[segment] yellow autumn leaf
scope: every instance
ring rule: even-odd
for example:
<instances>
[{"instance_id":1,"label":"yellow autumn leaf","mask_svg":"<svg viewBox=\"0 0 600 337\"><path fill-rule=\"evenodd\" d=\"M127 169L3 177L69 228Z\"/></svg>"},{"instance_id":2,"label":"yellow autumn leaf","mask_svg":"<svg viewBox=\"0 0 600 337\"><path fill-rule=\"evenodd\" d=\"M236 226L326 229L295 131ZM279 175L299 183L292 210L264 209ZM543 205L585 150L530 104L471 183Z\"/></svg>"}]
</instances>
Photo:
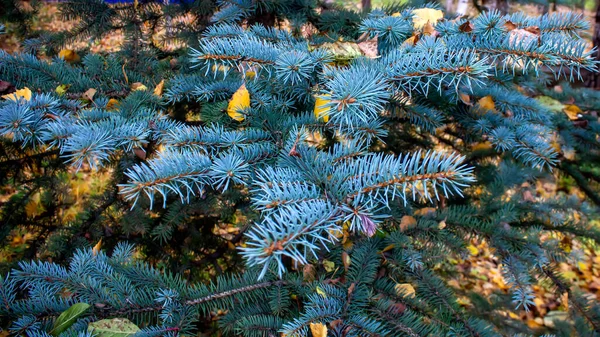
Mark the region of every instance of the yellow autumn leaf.
<instances>
[{"instance_id":1,"label":"yellow autumn leaf","mask_svg":"<svg viewBox=\"0 0 600 337\"><path fill-rule=\"evenodd\" d=\"M345 271L347 272L351 263L351 259L348 253L347 252L343 252L342 255L342 260L344 267Z\"/></svg>"},{"instance_id":2,"label":"yellow autumn leaf","mask_svg":"<svg viewBox=\"0 0 600 337\"><path fill-rule=\"evenodd\" d=\"M332 272L335 268L335 263L333 261L325 260L323 262L324 269L328 272Z\"/></svg>"},{"instance_id":3,"label":"yellow autumn leaf","mask_svg":"<svg viewBox=\"0 0 600 337\"><path fill-rule=\"evenodd\" d=\"M64 84L60 84L62 85L57 86L55 90L56 94L60 96L64 95L67 91L69 89L70 85Z\"/></svg>"},{"instance_id":4,"label":"yellow autumn leaf","mask_svg":"<svg viewBox=\"0 0 600 337\"><path fill-rule=\"evenodd\" d=\"M471 148L472 151L486 151L492 149L492 145L491 142L487 141L483 142L479 142L472 145Z\"/></svg>"},{"instance_id":5,"label":"yellow autumn leaf","mask_svg":"<svg viewBox=\"0 0 600 337\"><path fill-rule=\"evenodd\" d=\"M131 84L130 89L133 91L143 91L148 89L145 85L140 82L136 82Z\"/></svg>"},{"instance_id":6,"label":"yellow autumn leaf","mask_svg":"<svg viewBox=\"0 0 600 337\"><path fill-rule=\"evenodd\" d=\"M164 86L164 84L165 82L163 78L157 85L153 91L154 95L161 97L163 92Z\"/></svg>"},{"instance_id":7,"label":"yellow autumn leaf","mask_svg":"<svg viewBox=\"0 0 600 337\"><path fill-rule=\"evenodd\" d=\"M256 76L256 72L251 70L245 72L245 78L250 79L254 79Z\"/></svg>"},{"instance_id":8,"label":"yellow autumn leaf","mask_svg":"<svg viewBox=\"0 0 600 337\"><path fill-rule=\"evenodd\" d=\"M310 323L309 325L313 337L327 337L327 327L322 323Z\"/></svg>"},{"instance_id":9,"label":"yellow autumn leaf","mask_svg":"<svg viewBox=\"0 0 600 337\"><path fill-rule=\"evenodd\" d=\"M412 10L413 16L413 24L415 29L420 29L424 26L429 22L430 24L434 24L438 21L443 18L443 11L431 8L420 8Z\"/></svg>"},{"instance_id":10,"label":"yellow autumn leaf","mask_svg":"<svg viewBox=\"0 0 600 337\"><path fill-rule=\"evenodd\" d=\"M242 111L250 107L250 95L244 83L233 95L232 98L229 102L227 110L228 116L237 121L244 121L245 117Z\"/></svg>"},{"instance_id":11,"label":"yellow autumn leaf","mask_svg":"<svg viewBox=\"0 0 600 337\"><path fill-rule=\"evenodd\" d=\"M393 244L389 244L389 245L382 249L381 253L383 253L391 250L395 248L395 245Z\"/></svg>"},{"instance_id":12,"label":"yellow autumn leaf","mask_svg":"<svg viewBox=\"0 0 600 337\"><path fill-rule=\"evenodd\" d=\"M472 256L477 256L479 253L479 249L473 245L469 245L468 247L467 245L467 249Z\"/></svg>"},{"instance_id":13,"label":"yellow autumn leaf","mask_svg":"<svg viewBox=\"0 0 600 337\"><path fill-rule=\"evenodd\" d=\"M105 107L106 110L113 110L117 108L119 104L119 101L117 99L111 98L107 103Z\"/></svg>"},{"instance_id":14,"label":"yellow autumn leaf","mask_svg":"<svg viewBox=\"0 0 600 337\"><path fill-rule=\"evenodd\" d=\"M25 87L22 89L16 90L14 93L3 95L2 98L5 99L16 101L20 100L21 98L27 100L25 101L30 101L32 97L32 92L29 88Z\"/></svg>"},{"instance_id":15,"label":"yellow autumn leaf","mask_svg":"<svg viewBox=\"0 0 600 337\"><path fill-rule=\"evenodd\" d=\"M80 62L81 58L80 57L74 50L67 49L63 49L59 52L58 56L63 59L67 62L71 63L75 63Z\"/></svg>"},{"instance_id":16,"label":"yellow autumn leaf","mask_svg":"<svg viewBox=\"0 0 600 337\"><path fill-rule=\"evenodd\" d=\"M322 119L326 124L329 120L329 113L330 107L327 106L328 102L329 104L330 99L327 99L332 96L329 94L326 94L319 96L316 98L314 110L315 118L319 119L323 118Z\"/></svg>"},{"instance_id":17,"label":"yellow autumn leaf","mask_svg":"<svg viewBox=\"0 0 600 337\"><path fill-rule=\"evenodd\" d=\"M413 286L409 283L404 283L400 284L396 284L395 289L398 294L399 295L412 298L414 297L416 292Z\"/></svg>"},{"instance_id":18,"label":"yellow autumn leaf","mask_svg":"<svg viewBox=\"0 0 600 337\"><path fill-rule=\"evenodd\" d=\"M477 101L480 108L486 110L490 111L495 111L495 104L493 98L490 95L483 97Z\"/></svg>"},{"instance_id":19,"label":"yellow autumn leaf","mask_svg":"<svg viewBox=\"0 0 600 337\"><path fill-rule=\"evenodd\" d=\"M97 244L93 246L92 251L93 256L95 256L99 253L102 246L102 239L100 239L97 243Z\"/></svg>"},{"instance_id":20,"label":"yellow autumn leaf","mask_svg":"<svg viewBox=\"0 0 600 337\"><path fill-rule=\"evenodd\" d=\"M327 296L326 292L323 289L318 286L317 286L315 290L317 293L318 294L323 297L326 298Z\"/></svg>"},{"instance_id":21,"label":"yellow autumn leaf","mask_svg":"<svg viewBox=\"0 0 600 337\"><path fill-rule=\"evenodd\" d=\"M563 110L566 114L570 120L576 120L578 119L580 114L582 114L582 110L576 105L572 104L568 104L564 106Z\"/></svg>"},{"instance_id":22,"label":"yellow autumn leaf","mask_svg":"<svg viewBox=\"0 0 600 337\"><path fill-rule=\"evenodd\" d=\"M402 14L398 12L393 13L391 16L394 17L398 17Z\"/></svg>"}]
</instances>

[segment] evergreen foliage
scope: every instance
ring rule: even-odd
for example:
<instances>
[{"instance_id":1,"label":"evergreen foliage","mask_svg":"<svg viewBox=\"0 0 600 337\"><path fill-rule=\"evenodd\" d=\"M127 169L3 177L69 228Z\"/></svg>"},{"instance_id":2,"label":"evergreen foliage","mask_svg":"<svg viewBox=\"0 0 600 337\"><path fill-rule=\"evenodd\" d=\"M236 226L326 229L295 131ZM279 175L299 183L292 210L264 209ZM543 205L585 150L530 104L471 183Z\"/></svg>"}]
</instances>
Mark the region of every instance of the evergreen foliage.
<instances>
[{"instance_id":1,"label":"evergreen foliage","mask_svg":"<svg viewBox=\"0 0 600 337\"><path fill-rule=\"evenodd\" d=\"M582 71L596 71L597 63L579 34L588 26L577 14L551 14L533 18L521 14L503 15L492 10L474 18L425 19L421 25L415 7L395 6L364 13L318 8L316 1L196 1L165 5L153 2L110 5L100 0L63 3L64 18L81 20L72 32L57 35L43 34L26 42L27 52L12 54L0 50L0 78L23 90L0 99L0 182L16 191L2 207L0 237L5 243L24 227L36 241L9 265L0 281L0 313L14 335L50 336L58 316L77 302L91 305L73 325L56 336L91 336L89 322L126 317L141 327L138 336L192 335L211 326L230 336L308 336L316 325L325 325L330 336L499 336L533 332L498 312L505 307L530 309L535 305L532 286L542 279L569 299L569 321L557 326L553 334L594 336L600 333L600 306L573 290L557 269L558 263L576 258L562 247L565 239L597 244L600 231L591 224L600 205L598 172L600 123L591 115L570 116L529 96L535 91L550 94L547 83L579 80ZM479 300L480 307L465 308L444 278L443 263L450 254L462 255L472 239L486 240L501 262L510 294ZM121 51L107 55L80 52L80 63L57 55L58 50L77 40L98 38L120 28L128 37ZM71 218L64 215L74 204L69 178L82 172L108 176ZM587 196L533 196L536 184L556 178L572 179ZM361 46L376 39L377 57L340 53L339 45ZM214 228L233 223L239 227L235 235L219 236ZM579 91L591 108L600 105L598 93ZM112 255L93 247L101 239ZM167 32L163 40L152 36L163 27ZM418 5L434 14L437 4ZM221 274L208 283L210 273Z\"/></svg>"}]
</instances>

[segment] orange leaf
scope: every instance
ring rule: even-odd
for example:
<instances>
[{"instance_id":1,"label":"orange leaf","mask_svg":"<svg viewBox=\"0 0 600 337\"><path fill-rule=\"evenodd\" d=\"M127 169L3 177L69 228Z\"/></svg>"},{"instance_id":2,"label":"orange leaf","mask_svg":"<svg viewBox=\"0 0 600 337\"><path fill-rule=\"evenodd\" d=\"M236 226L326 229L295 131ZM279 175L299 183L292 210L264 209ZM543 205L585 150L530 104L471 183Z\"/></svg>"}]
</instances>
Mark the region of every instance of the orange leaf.
<instances>
[{"instance_id":1,"label":"orange leaf","mask_svg":"<svg viewBox=\"0 0 600 337\"><path fill-rule=\"evenodd\" d=\"M101 248L102 244L102 239L100 239L97 243L97 244L93 246L92 251L93 256L96 256L99 252Z\"/></svg>"},{"instance_id":2,"label":"orange leaf","mask_svg":"<svg viewBox=\"0 0 600 337\"><path fill-rule=\"evenodd\" d=\"M412 227L416 226L417 222L415 218L411 216L407 215L406 215L401 218L400 229L403 232Z\"/></svg>"},{"instance_id":3,"label":"orange leaf","mask_svg":"<svg viewBox=\"0 0 600 337\"><path fill-rule=\"evenodd\" d=\"M478 103L479 107L485 110L492 111L496 111L495 109L495 105L494 101L492 97L488 95L480 99L479 99Z\"/></svg>"},{"instance_id":4,"label":"orange leaf","mask_svg":"<svg viewBox=\"0 0 600 337\"><path fill-rule=\"evenodd\" d=\"M75 51L68 49L63 49L59 52L58 56L66 61L66 62L71 63L75 63L80 62L81 58L80 57Z\"/></svg>"},{"instance_id":5,"label":"orange leaf","mask_svg":"<svg viewBox=\"0 0 600 337\"><path fill-rule=\"evenodd\" d=\"M163 78L157 85L153 91L154 95L161 97L163 92L165 82Z\"/></svg>"},{"instance_id":6,"label":"orange leaf","mask_svg":"<svg viewBox=\"0 0 600 337\"><path fill-rule=\"evenodd\" d=\"M572 104L567 104L563 109L563 110L566 114L570 120L575 120L579 119L580 115L582 114L582 110L576 105Z\"/></svg>"},{"instance_id":7,"label":"orange leaf","mask_svg":"<svg viewBox=\"0 0 600 337\"><path fill-rule=\"evenodd\" d=\"M310 323L309 325L313 337L327 337L327 328L324 324L320 323Z\"/></svg>"}]
</instances>

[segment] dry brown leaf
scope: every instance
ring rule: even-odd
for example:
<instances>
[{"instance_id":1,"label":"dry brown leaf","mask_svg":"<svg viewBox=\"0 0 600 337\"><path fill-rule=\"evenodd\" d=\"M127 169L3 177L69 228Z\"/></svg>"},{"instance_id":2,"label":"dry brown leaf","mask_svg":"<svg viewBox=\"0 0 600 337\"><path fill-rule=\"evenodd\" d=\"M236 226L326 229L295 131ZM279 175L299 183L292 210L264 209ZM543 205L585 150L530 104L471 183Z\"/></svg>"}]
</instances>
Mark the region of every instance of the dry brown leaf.
<instances>
[{"instance_id":1,"label":"dry brown leaf","mask_svg":"<svg viewBox=\"0 0 600 337\"><path fill-rule=\"evenodd\" d=\"M459 95L460 100L465 104L469 106L473 106L473 104L471 100L471 96L468 94L460 92Z\"/></svg>"},{"instance_id":2,"label":"dry brown leaf","mask_svg":"<svg viewBox=\"0 0 600 337\"><path fill-rule=\"evenodd\" d=\"M420 209L419 209L414 212L414 215L421 216L434 215L436 211L436 208L434 207L425 207Z\"/></svg>"},{"instance_id":3,"label":"dry brown leaf","mask_svg":"<svg viewBox=\"0 0 600 337\"><path fill-rule=\"evenodd\" d=\"M436 31L433 25L429 22L427 22L423 27L422 31L423 35L429 36L432 35L436 35L437 32Z\"/></svg>"},{"instance_id":4,"label":"dry brown leaf","mask_svg":"<svg viewBox=\"0 0 600 337\"><path fill-rule=\"evenodd\" d=\"M133 149L134 154L139 158L143 160L145 160L147 155L146 151L144 149L137 147Z\"/></svg>"},{"instance_id":5,"label":"dry brown leaf","mask_svg":"<svg viewBox=\"0 0 600 337\"><path fill-rule=\"evenodd\" d=\"M512 22L507 20L504 25L504 27L507 31L511 31L517 28L518 26Z\"/></svg>"},{"instance_id":6,"label":"dry brown leaf","mask_svg":"<svg viewBox=\"0 0 600 337\"><path fill-rule=\"evenodd\" d=\"M403 232L412 227L416 226L417 222L415 218L409 215L406 215L401 218L400 229Z\"/></svg>"},{"instance_id":7,"label":"dry brown leaf","mask_svg":"<svg viewBox=\"0 0 600 337\"><path fill-rule=\"evenodd\" d=\"M363 54L364 55L369 58L376 58L378 55L377 49L378 45L378 41L376 37L373 39L371 39L363 41L357 44L359 48Z\"/></svg>"},{"instance_id":8,"label":"dry brown leaf","mask_svg":"<svg viewBox=\"0 0 600 337\"><path fill-rule=\"evenodd\" d=\"M140 82L136 82L131 84L130 89L133 91L140 91L147 90L147 87L143 84Z\"/></svg>"},{"instance_id":9,"label":"dry brown leaf","mask_svg":"<svg viewBox=\"0 0 600 337\"><path fill-rule=\"evenodd\" d=\"M473 31L474 27L474 25L469 21L467 21L465 22L459 26L459 31L469 33Z\"/></svg>"},{"instance_id":10,"label":"dry brown leaf","mask_svg":"<svg viewBox=\"0 0 600 337\"><path fill-rule=\"evenodd\" d=\"M81 98L85 99L86 100L93 101L93 98L97 90L93 88L91 88L82 94Z\"/></svg>"},{"instance_id":11,"label":"dry brown leaf","mask_svg":"<svg viewBox=\"0 0 600 337\"><path fill-rule=\"evenodd\" d=\"M541 36L541 31L539 27L535 26L524 27L523 29L528 32L539 36L540 34Z\"/></svg>"},{"instance_id":12,"label":"dry brown leaf","mask_svg":"<svg viewBox=\"0 0 600 337\"><path fill-rule=\"evenodd\" d=\"M342 254L342 261L344 266L345 272L348 272L351 261L350 257L348 253L344 251Z\"/></svg>"}]
</instances>

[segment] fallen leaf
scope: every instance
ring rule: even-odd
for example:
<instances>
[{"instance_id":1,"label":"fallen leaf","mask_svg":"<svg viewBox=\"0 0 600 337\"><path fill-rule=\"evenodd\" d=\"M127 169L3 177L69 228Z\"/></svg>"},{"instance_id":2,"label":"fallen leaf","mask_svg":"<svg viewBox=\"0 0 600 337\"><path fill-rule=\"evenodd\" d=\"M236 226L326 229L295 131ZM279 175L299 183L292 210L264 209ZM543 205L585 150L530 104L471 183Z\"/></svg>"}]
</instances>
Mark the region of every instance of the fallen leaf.
<instances>
[{"instance_id":1,"label":"fallen leaf","mask_svg":"<svg viewBox=\"0 0 600 337\"><path fill-rule=\"evenodd\" d=\"M469 252L472 256L477 256L479 253L479 249L473 245L472 244L466 247Z\"/></svg>"},{"instance_id":2,"label":"fallen leaf","mask_svg":"<svg viewBox=\"0 0 600 337\"><path fill-rule=\"evenodd\" d=\"M415 29L420 29L428 23L434 24L438 21L443 18L443 11L431 8L420 8L412 10L413 18L413 24Z\"/></svg>"},{"instance_id":3,"label":"fallen leaf","mask_svg":"<svg viewBox=\"0 0 600 337\"><path fill-rule=\"evenodd\" d=\"M147 87L143 84L140 82L136 82L131 84L130 89L133 91L142 91L147 90Z\"/></svg>"},{"instance_id":4,"label":"fallen leaf","mask_svg":"<svg viewBox=\"0 0 600 337\"><path fill-rule=\"evenodd\" d=\"M240 112L250 107L250 96L245 84L242 84L238 90L233 94L232 98L229 102L227 110L228 115L233 119L240 122L245 119L244 113Z\"/></svg>"},{"instance_id":5,"label":"fallen leaf","mask_svg":"<svg viewBox=\"0 0 600 337\"><path fill-rule=\"evenodd\" d=\"M434 27L430 22L427 22L423 27L422 31L423 35L427 36L436 35L437 32Z\"/></svg>"},{"instance_id":6,"label":"fallen leaf","mask_svg":"<svg viewBox=\"0 0 600 337\"><path fill-rule=\"evenodd\" d=\"M541 31L539 27L535 26L528 26L530 27L525 27L524 30L528 32L539 36L540 34L541 36Z\"/></svg>"},{"instance_id":7,"label":"fallen leaf","mask_svg":"<svg viewBox=\"0 0 600 337\"><path fill-rule=\"evenodd\" d=\"M495 111L495 104L493 99L489 94L488 96L482 97L482 98L478 100L478 103L479 107L485 110L490 111Z\"/></svg>"},{"instance_id":8,"label":"fallen leaf","mask_svg":"<svg viewBox=\"0 0 600 337\"><path fill-rule=\"evenodd\" d=\"M97 243L97 244L93 246L92 251L93 256L95 256L99 253L102 246L102 239L100 239Z\"/></svg>"},{"instance_id":9,"label":"fallen leaf","mask_svg":"<svg viewBox=\"0 0 600 337\"><path fill-rule=\"evenodd\" d=\"M554 112L558 112L562 110L564 106L562 103L555 99L548 96L539 96L535 98L537 102L545 107L549 110Z\"/></svg>"},{"instance_id":10,"label":"fallen leaf","mask_svg":"<svg viewBox=\"0 0 600 337\"><path fill-rule=\"evenodd\" d=\"M120 104L119 101L113 98L110 98L105 107L106 110L113 110L117 109L118 105Z\"/></svg>"},{"instance_id":11,"label":"fallen leaf","mask_svg":"<svg viewBox=\"0 0 600 337\"><path fill-rule=\"evenodd\" d=\"M12 83L5 81L0 80L0 95L4 95L14 93L16 90L15 86Z\"/></svg>"},{"instance_id":12,"label":"fallen leaf","mask_svg":"<svg viewBox=\"0 0 600 337\"><path fill-rule=\"evenodd\" d=\"M409 215L406 215L401 218L400 229L403 232L412 227L416 226L417 222L415 218Z\"/></svg>"},{"instance_id":13,"label":"fallen leaf","mask_svg":"<svg viewBox=\"0 0 600 337\"><path fill-rule=\"evenodd\" d=\"M343 253L342 251L342 261L344 266L345 272L348 272L351 261L350 257L348 253L344 251Z\"/></svg>"},{"instance_id":14,"label":"fallen leaf","mask_svg":"<svg viewBox=\"0 0 600 337\"><path fill-rule=\"evenodd\" d=\"M474 28L474 25L469 21L467 21L465 22L459 26L459 31L463 32L468 33L472 32Z\"/></svg>"},{"instance_id":15,"label":"fallen leaf","mask_svg":"<svg viewBox=\"0 0 600 337\"><path fill-rule=\"evenodd\" d=\"M62 84L58 86L57 86L55 90L56 94L58 94L60 96L64 95L67 91L69 89L70 85L66 84Z\"/></svg>"},{"instance_id":16,"label":"fallen leaf","mask_svg":"<svg viewBox=\"0 0 600 337\"><path fill-rule=\"evenodd\" d=\"M30 89L26 87L22 88L24 89L19 89L17 90L13 93L5 95L2 96L2 98L14 101L19 101L21 98L27 101L31 100L32 96L32 93Z\"/></svg>"},{"instance_id":17,"label":"fallen leaf","mask_svg":"<svg viewBox=\"0 0 600 337\"><path fill-rule=\"evenodd\" d=\"M145 160L147 156L147 154L145 150L141 148L137 147L133 149L134 154L139 158L143 160Z\"/></svg>"},{"instance_id":18,"label":"fallen leaf","mask_svg":"<svg viewBox=\"0 0 600 337\"><path fill-rule=\"evenodd\" d=\"M438 229L442 230L443 229L447 226L446 222L447 221L443 220L439 222L438 225Z\"/></svg>"},{"instance_id":19,"label":"fallen leaf","mask_svg":"<svg viewBox=\"0 0 600 337\"><path fill-rule=\"evenodd\" d=\"M79 55L74 51L69 49L63 49L59 52L58 56L66 61L66 62L71 63L76 63L81 61L81 59Z\"/></svg>"},{"instance_id":20,"label":"fallen leaf","mask_svg":"<svg viewBox=\"0 0 600 337\"><path fill-rule=\"evenodd\" d=\"M504 24L504 29L505 27L506 31L511 31L517 28L518 26L512 22L507 20Z\"/></svg>"},{"instance_id":21,"label":"fallen leaf","mask_svg":"<svg viewBox=\"0 0 600 337\"><path fill-rule=\"evenodd\" d=\"M318 286L317 286L315 290L317 293L318 294L323 297L326 298L327 296L326 292L323 289Z\"/></svg>"},{"instance_id":22,"label":"fallen leaf","mask_svg":"<svg viewBox=\"0 0 600 337\"><path fill-rule=\"evenodd\" d=\"M566 114L570 120L575 121L573 120L577 120L581 117L582 111L577 105L572 104L568 104L564 106L563 110Z\"/></svg>"},{"instance_id":23,"label":"fallen leaf","mask_svg":"<svg viewBox=\"0 0 600 337\"><path fill-rule=\"evenodd\" d=\"M400 284L395 284L395 289L398 295L411 298L414 298L416 292L413 286L409 283L404 283Z\"/></svg>"},{"instance_id":24,"label":"fallen leaf","mask_svg":"<svg viewBox=\"0 0 600 337\"><path fill-rule=\"evenodd\" d=\"M363 41L357 44L359 48L363 54L364 55L369 58L376 58L378 55L377 49L378 45L378 41L376 37L375 38Z\"/></svg>"},{"instance_id":25,"label":"fallen leaf","mask_svg":"<svg viewBox=\"0 0 600 337\"><path fill-rule=\"evenodd\" d=\"M320 323L310 323L309 325L313 337L327 337L327 328L324 324Z\"/></svg>"},{"instance_id":26,"label":"fallen leaf","mask_svg":"<svg viewBox=\"0 0 600 337\"><path fill-rule=\"evenodd\" d=\"M434 207L425 207L420 209L419 209L414 212L414 215L421 216L434 215L436 211L436 208Z\"/></svg>"},{"instance_id":27,"label":"fallen leaf","mask_svg":"<svg viewBox=\"0 0 600 337\"><path fill-rule=\"evenodd\" d=\"M303 267L302 271L303 273L303 280L306 282L311 282L315 280L316 271L313 265L311 264L305 264Z\"/></svg>"},{"instance_id":28,"label":"fallen leaf","mask_svg":"<svg viewBox=\"0 0 600 337\"><path fill-rule=\"evenodd\" d=\"M322 119L326 124L329 120L329 115L330 107L326 105L330 102L329 96L330 97L332 96L329 94L323 94L325 95L317 96L316 99L315 103L314 112L315 118L320 119Z\"/></svg>"},{"instance_id":29,"label":"fallen leaf","mask_svg":"<svg viewBox=\"0 0 600 337\"><path fill-rule=\"evenodd\" d=\"M326 271L328 272L332 272L335 268L335 263L333 261L325 260L323 262L323 266Z\"/></svg>"},{"instance_id":30,"label":"fallen leaf","mask_svg":"<svg viewBox=\"0 0 600 337\"><path fill-rule=\"evenodd\" d=\"M473 106L473 104L471 100L470 94L462 93L463 92L459 93L459 97L461 101L465 104L469 106Z\"/></svg>"},{"instance_id":31,"label":"fallen leaf","mask_svg":"<svg viewBox=\"0 0 600 337\"><path fill-rule=\"evenodd\" d=\"M96 89L91 88L82 94L81 98L82 98L86 100L93 101L93 97L97 91Z\"/></svg>"},{"instance_id":32,"label":"fallen leaf","mask_svg":"<svg viewBox=\"0 0 600 337\"><path fill-rule=\"evenodd\" d=\"M163 78L157 85L153 91L154 95L161 97L163 92L165 82Z\"/></svg>"}]
</instances>

